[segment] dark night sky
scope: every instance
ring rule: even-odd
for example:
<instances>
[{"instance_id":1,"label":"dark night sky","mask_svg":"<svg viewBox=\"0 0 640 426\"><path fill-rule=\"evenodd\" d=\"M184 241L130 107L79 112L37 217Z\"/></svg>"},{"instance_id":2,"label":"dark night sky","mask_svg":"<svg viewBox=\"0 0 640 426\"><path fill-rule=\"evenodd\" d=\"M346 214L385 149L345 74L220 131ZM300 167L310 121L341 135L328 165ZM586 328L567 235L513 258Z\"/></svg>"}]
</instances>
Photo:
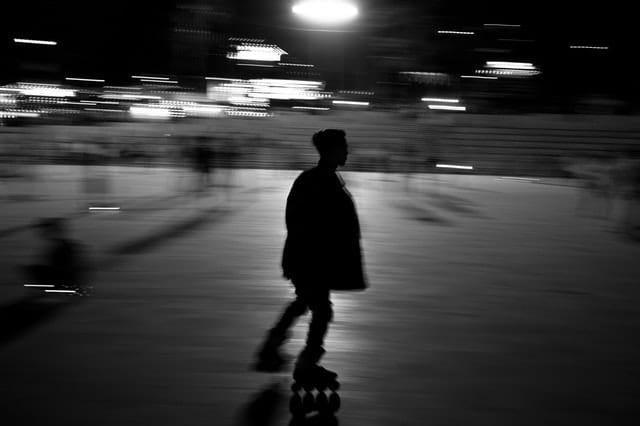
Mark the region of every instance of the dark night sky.
<instances>
[{"instance_id":1,"label":"dark night sky","mask_svg":"<svg viewBox=\"0 0 640 426\"><path fill-rule=\"evenodd\" d=\"M5 10L0 27L2 55L5 65L1 71L5 80L10 79L9 70L17 58L24 58L24 48L11 42L14 37L53 39L60 41L59 49L64 49L63 72L115 75L139 71L152 72L166 72L170 67L171 49L170 36L174 23L176 5L187 1L167 0L118 0L102 1L64 0L21 0ZM608 58L615 58L613 66L621 68L633 67L629 54L635 41L629 10L620 8L616 2L593 4L574 1L507 1L443 0L429 1L407 0L359 0L361 13L358 21L350 26L351 33L343 33L342 39L356 40L358 35L376 36L381 27L389 26L391 34L398 33L421 40L426 37L424 27L432 30L440 26L454 26L482 28L482 23L520 23L537 39L547 55L547 61L563 64L566 43L607 44L613 46ZM295 19L289 11L293 0L246 0L222 1L233 15L227 27L229 35L264 37L302 55L310 49L308 27ZM352 42L347 48L354 61L362 50L362 45Z\"/></svg>"}]
</instances>

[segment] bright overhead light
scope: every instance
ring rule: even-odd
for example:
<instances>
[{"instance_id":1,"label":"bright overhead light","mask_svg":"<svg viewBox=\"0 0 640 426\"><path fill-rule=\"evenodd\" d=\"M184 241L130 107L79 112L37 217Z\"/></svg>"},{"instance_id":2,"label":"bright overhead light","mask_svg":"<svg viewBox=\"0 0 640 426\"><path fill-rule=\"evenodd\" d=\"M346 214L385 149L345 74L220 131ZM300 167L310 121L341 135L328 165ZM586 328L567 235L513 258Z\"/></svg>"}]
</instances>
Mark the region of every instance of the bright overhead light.
<instances>
[{"instance_id":1,"label":"bright overhead light","mask_svg":"<svg viewBox=\"0 0 640 426\"><path fill-rule=\"evenodd\" d=\"M327 24L335 24L345 22L355 18L358 14L358 8L354 5L345 0L304 0L293 6L292 9L293 13L303 18L316 23Z\"/></svg>"}]
</instances>

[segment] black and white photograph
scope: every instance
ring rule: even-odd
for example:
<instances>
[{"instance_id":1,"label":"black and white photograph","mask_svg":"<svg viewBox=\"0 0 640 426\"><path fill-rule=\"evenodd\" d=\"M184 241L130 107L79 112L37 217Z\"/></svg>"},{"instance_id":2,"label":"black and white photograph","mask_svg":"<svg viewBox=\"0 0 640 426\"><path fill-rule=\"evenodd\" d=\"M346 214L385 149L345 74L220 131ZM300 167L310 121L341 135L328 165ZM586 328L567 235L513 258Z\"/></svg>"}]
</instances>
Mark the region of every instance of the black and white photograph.
<instances>
[{"instance_id":1,"label":"black and white photograph","mask_svg":"<svg viewBox=\"0 0 640 426\"><path fill-rule=\"evenodd\" d=\"M6 0L0 10L0 426L617 426L638 424L640 416L640 87L638 15L632 2L521 0Z\"/></svg>"}]
</instances>

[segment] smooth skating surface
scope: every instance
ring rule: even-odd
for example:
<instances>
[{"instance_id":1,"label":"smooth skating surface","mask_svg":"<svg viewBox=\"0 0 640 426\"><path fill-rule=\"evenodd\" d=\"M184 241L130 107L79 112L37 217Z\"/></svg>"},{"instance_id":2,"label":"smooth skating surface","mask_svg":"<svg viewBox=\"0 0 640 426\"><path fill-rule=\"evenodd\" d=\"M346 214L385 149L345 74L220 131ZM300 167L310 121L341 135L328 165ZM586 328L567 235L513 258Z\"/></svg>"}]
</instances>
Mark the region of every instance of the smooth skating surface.
<instances>
[{"instance_id":1,"label":"smooth skating surface","mask_svg":"<svg viewBox=\"0 0 640 426\"><path fill-rule=\"evenodd\" d=\"M341 426L460 426L538 426L626 424L638 414L640 351L637 338L640 327L640 247L615 234L617 204L609 219L576 209L579 190L569 181L522 182L482 176L413 176L408 194L401 175L343 173L361 216L365 263L371 287L361 294L336 293L323 364L339 373L341 406L336 415ZM261 375L247 369L266 330L293 293L278 269L284 237L284 200L297 171L238 170L230 202L215 190L199 199L162 199L162 203L130 205L117 215L81 212L71 223L71 236L89 245L97 265L93 295L82 303L38 307L23 301L24 290L14 267L30 261L36 236L27 230L2 233L0 333L0 411L3 425L30 425L281 426L293 421L289 408L291 375ZM3 226L32 222L36 211L77 208L67 191L73 185L54 174L47 199L5 203L0 215L9 215ZM142 176L158 187L171 187L167 177L154 169L119 175L132 189ZM299 321L285 351L294 355L304 346L308 316ZM263 394L262 404L249 404Z\"/></svg>"}]
</instances>

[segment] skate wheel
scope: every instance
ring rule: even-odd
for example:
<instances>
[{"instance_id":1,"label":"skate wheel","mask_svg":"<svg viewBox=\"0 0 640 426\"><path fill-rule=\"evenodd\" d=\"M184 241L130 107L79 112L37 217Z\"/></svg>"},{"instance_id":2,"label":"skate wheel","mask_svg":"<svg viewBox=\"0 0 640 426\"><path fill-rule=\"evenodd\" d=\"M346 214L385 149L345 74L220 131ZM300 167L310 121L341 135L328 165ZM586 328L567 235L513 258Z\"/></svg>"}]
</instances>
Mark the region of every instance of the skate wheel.
<instances>
[{"instance_id":1,"label":"skate wheel","mask_svg":"<svg viewBox=\"0 0 640 426\"><path fill-rule=\"evenodd\" d=\"M341 401L339 395L336 393L332 393L329 397L328 399L329 409L331 412L336 412L340 409Z\"/></svg>"},{"instance_id":2,"label":"skate wheel","mask_svg":"<svg viewBox=\"0 0 640 426\"><path fill-rule=\"evenodd\" d=\"M329 381L324 379L320 379L316 384L316 388L320 391L322 391L326 390L329 384Z\"/></svg>"},{"instance_id":3,"label":"skate wheel","mask_svg":"<svg viewBox=\"0 0 640 426\"><path fill-rule=\"evenodd\" d=\"M297 416L304 414L303 407L302 399L299 394L295 394L291 396L289 407L292 415Z\"/></svg>"},{"instance_id":4,"label":"skate wheel","mask_svg":"<svg viewBox=\"0 0 640 426\"><path fill-rule=\"evenodd\" d=\"M329 401L327 396L324 392L320 392L316 397L316 406L317 410L321 413L324 413L328 411L329 405Z\"/></svg>"},{"instance_id":5,"label":"skate wheel","mask_svg":"<svg viewBox=\"0 0 640 426\"><path fill-rule=\"evenodd\" d=\"M304 381L301 386L305 391L310 392L315 388L314 384L310 381Z\"/></svg>"},{"instance_id":6,"label":"skate wheel","mask_svg":"<svg viewBox=\"0 0 640 426\"><path fill-rule=\"evenodd\" d=\"M302 402L302 406L305 413L308 413L314 411L315 407L315 398L313 394L309 392L304 395Z\"/></svg>"},{"instance_id":7,"label":"skate wheel","mask_svg":"<svg viewBox=\"0 0 640 426\"><path fill-rule=\"evenodd\" d=\"M291 385L291 390L294 392L298 392L302 389L301 385L297 382L293 382Z\"/></svg>"},{"instance_id":8,"label":"skate wheel","mask_svg":"<svg viewBox=\"0 0 640 426\"><path fill-rule=\"evenodd\" d=\"M336 391L339 389L340 389L340 384L337 380L333 380L328 383L328 387L330 390L335 392Z\"/></svg>"}]
</instances>

